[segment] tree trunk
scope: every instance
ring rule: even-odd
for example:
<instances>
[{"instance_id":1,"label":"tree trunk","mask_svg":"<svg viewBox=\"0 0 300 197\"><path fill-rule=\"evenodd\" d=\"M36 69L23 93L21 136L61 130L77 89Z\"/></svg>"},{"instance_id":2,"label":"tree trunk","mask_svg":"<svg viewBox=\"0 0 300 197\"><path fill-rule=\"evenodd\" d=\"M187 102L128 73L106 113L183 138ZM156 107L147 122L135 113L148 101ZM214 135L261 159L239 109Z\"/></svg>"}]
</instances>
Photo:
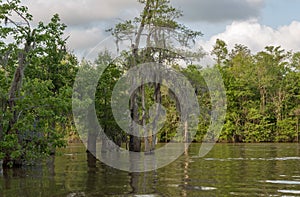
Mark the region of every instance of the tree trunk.
<instances>
[{"instance_id":1,"label":"tree trunk","mask_svg":"<svg viewBox=\"0 0 300 197\"><path fill-rule=\"evenodd\" d=\"M298 116L297 116L296 120L297 118L296 127L297 137L297 141L299 144L299 118Z\"/></svg>"},{"instance_id":2,"label":"tree trunk","mask_svg":"<svg viewBox=\"0 0 300 197\"><path fill-rule=\"evenodd\" d=\"M141 152L141 141L139 137L137 137L138 132L139 132L137 128L135 128L133 122L138 123L138 108L136 94L135 92L131 95L130 108L131 113L131 117L132 123L131 121L130 130L136 135L130 135L129 146L129 151L137 152Z\"/></svg>"},{"instance_id":3,"label":"tree trunk","mask_svg":"<svg viewBox=\"0 0 300 197\"><path fill-rule=\"evenodd\" d=\"M266 98L265 97L266 91L264 87L260 87L260 95L261 101L260 110L263 114L265 110Z\"/></svg>"},{"instance_id":4,"label":"tree trunk","mask_svg":"<svg viewBox=\"0 0 300 197\"><path fill-rule=\"evenodd\" d=\"M148 136L148 129L146 125L146 118L147 118L146 114L146 110L145 93L145 86L143 84L143 80L142 82L141 89L142 99L141 97L142 101L142 123L144 135L145 136L144 139L144 145L145 143L144 151L145 153L149 153L151 150L150 144L150 140Z\"/></svg>"},{"instance_id":5,"label":"tree trunk","mask_svg":"<svg viewBox=\"0 0 300 197\"><path fill-rule=\"evenodd\" d=\"M88 131L87 150L88 149L87 151L94 155L96 155L96 144L98 133L96 125L96 122L97 120L93 115L94 110L90 109L89 112L88 117L89 115L88 119L90 127Z\"/></svg>"},{"instance_id":6,"label":"tree trunk","mask_svg":"<svg viewBox=\"0 0 300 197\"><path fill-rule=\"evenodd\" d=\"M0 175L4 174L3 173L3 160L0 160Z\"/></svg>"},{"instance_id":7,"label":"tree trunk","mask_svg":"<svg viewBox=\"0 0 300 197\"><path fill-rule=\"evenodd\" d=\"M130 135L129 147L129 151L137 152L141 152L141 142L140 138L132 135Z\"/></svg>"},{"instance_id":8,"label":"tree trunk","mask_svg":"<svg viewBox=\"0 0 300 197\"><path fill-rule=\"evenodd\" d=\"M187 143L189 142L188 129L188 122L189 121L185 120L184 125L184 142Z\"/></svg>"},{"instance_id":9,"label":"tree trunk","mask_svg":"<svg viewBox=\"0 0 300 197\"><path fill-rule=\"evenodd\" d=\"M87 159L88 167L91 168L95 168L96 167L96 163L97 159L96 160L95 154L94 156L91 152L87 152Z\"/></svg>"},{"instance_id":10,"label":"tree trunk","mask_svg":"<svg viewBox=\"0 0 300 197\"><path fill-rule=\"evenodd\" d=\"M12 130L15 124L17 123L18 119L18 113L17 109L15 109L16 100L21 89L24 76L24 72L27 65L27 56L30 51L30 47L31 43L30 41L26 41L25 45L23 50L19 52L18 59L18 66L16 69L10 88L8 95L8 102L7 100L9 110L12 114L12 116L9 121L8 129L4 132L7 134L14 132ZM10 155L6 155L3 161L3 166L7 166L8 162L10 162ZM22 164L21 158L14 160L12 165L17 166L21 166ZM18 136L18 142L20 145L22 137L17 130L16 133ZM4 110L7 110L6 106Z\"/></svg>"},{"instance_id":11,"label":"tree trunk","mask_svg":"<svg viewBox=\"0 0 300 197\"><path fill-rule=\"evenodd\" d=\"M4 140L3 139L3 127L1 122L0 124L0 141Z\"/></svg>"},{"instance_id":12,"label":"tree trunk","mask_svg":"<svg viewBox=\"0 0 300 197\"><path fill-rule=\"evenodd\" d=\"M133 67L137 66L138 54L138 50L140 43L141 37L144 30L146 24L146 20L150 19L152 15L150 12L151 0L147 0L146 5L143 10L142 19L136 35L135 42L132 46L132 54L134 59L133 61L133 65L130 67ZM131 113L132 121L138 122L138 108L136 96L135 94L131 95L130 109ZM141 151L141 142L140 138L132 135L130 135L129 148L130 151L139 152ZM131 122L131 130L134 133L139 132L135 130L137 128L133 128L133 124Z\"/></svg>"},{"instance_id":13,"label":"tree trunk","mask_svg":"<svg viewBox=\"0 0 300 197\"><path fill-rule=\"evenodd\" d=\"M108 111L104 112L104 121L103 132L103 136L101 138L101 144L102 142L101 148L101 152L103 153L107 152L108 149L109 151L107 135L108 135L108 112L106 112ZM105 95L104 100L104 106L106 110L108 107L107 102L107 98ZM108 94L107 93L106 88L102 91L104 91L104 95Z\"/></svg>"},{"instance_id":14,"label":"tree trunk","mask_svg":"<svg viewBox=\"0 0 300 197\"><path fill-rule=\"evenodd\" d=\"M91 154L96 155L96 144L97 134L96 136L94 132L88 132L88 140L87 144L88 152L93 153Z\"/></svg>"},{"instance_id":15,"label":"tree trunk","mask_svg":"<svg viewBox=\"0 0 300 197\"><path fill-rule=\"evenodd\" d=\"M10 87L8 101L8 105L10 110L13 115L9 123L9 128L6 132L10 132L10 128L11 130L16 122L17 122L18 114L15 108L15 102L19 93L21 89L24 76L24 72L27 64L26 58L27 60L27 54L29 53L30 49L31 42L29 41L28 40L25 44L23 51L19 52L18 62L18 66L14 74L14 76Z\"/></svg>"},{"instance_id":16,"label":"tree trunk","mask_svg":"<svg viewBox=\"0 0 300 197\"><path fill-rule=\"evenodd\" d=\"M156 142L157 139L156 138L157 129L159 114L158 116L160 109L161 111L161 107L162 106L158 105L156 109L156 113L153 123L153 130L152 128L153 133L152 138L151 151L154 151L155 150ZM159 83L155 84L154 99L157 104L162 104L161 103L161 85L162 84Z\"/></svg>"}]
</instances>

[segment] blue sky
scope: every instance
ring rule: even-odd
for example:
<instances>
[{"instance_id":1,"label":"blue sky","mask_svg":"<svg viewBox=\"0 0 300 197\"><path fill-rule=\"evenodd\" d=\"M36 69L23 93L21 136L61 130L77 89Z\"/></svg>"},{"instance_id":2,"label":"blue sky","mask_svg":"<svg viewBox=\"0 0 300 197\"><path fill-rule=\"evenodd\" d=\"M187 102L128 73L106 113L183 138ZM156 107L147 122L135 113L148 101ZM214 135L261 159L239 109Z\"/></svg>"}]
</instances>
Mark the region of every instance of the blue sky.
<instances>
[{"instance_id":1,"label":"blue sky","mask_svg":"<svg viewBox=\"0 0 300 197\"><path fill-rule=\"evenodd\" d=\"M260 15L257 16L257 19L260 24L272 27L272 28L277 29L278 27L291 24L291 22L296 21L300 21L300 0L264 0L264 3L260 11ZM225 31L226 26L231 24L233 21L228 20L228 21L218 23L204 22L197 22L191 23L188 25L198 30L204 33L203 39L208 40L212 36ZM299 34L300 37L300 31Z\"/></svg>"},{"instance_id":2,"label":"blue sky","mask_svg":"<svg viewBox=\"0 0 300 197\"><path fill-rule=\"evenodd\" d=\"M265 6L262 10L262 16L261 23L270 26L274 28L276 28L283 25L289 24L293 21L298 20L296 21L300 21L300 0L266 0L265 2Z\"/></svg>"},{"instance_id":3,"label":"blue sky","mask_svg":"<svg viewBox=\"0 0 300 197\"><path fill-rule=\"evenodd\" d=\"M174 6L183 10L184 16L181 21L191 28L203 32L204 36L199 40L197 44L208 52L210 51L217 38L224 40L228 45L229 48L237 44L243 44L247 46L255 52L261 50L268 45L279 45L288 50L300 51L300 0L170 0ZM28 0L22 0L23 4L28 5L36 21L47 21L55 13L60 14L62 20L68 27L66 34L71 36L69 40L69 48L80 56L85 53L107 37L107 35L104 30L111 27L122 19L130 19L138 15L142 8L135 0L53 0L49 1L41 0L32 1Z\"/></svg>"}]
</instances>

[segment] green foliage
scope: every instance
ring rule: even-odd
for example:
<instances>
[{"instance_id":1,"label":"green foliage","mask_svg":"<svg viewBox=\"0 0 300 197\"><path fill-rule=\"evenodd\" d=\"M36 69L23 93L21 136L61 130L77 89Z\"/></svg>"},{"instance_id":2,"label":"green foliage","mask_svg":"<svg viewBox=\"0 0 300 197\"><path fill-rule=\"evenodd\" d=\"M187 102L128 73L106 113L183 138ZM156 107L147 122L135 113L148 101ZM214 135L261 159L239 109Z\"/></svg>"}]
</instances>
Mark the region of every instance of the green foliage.
<instances>
[{"instance_id":1,"label":"green foliage","mask_svg":"<svg viewBox=\"0 0 300 197\"><path fill-rule=\"evenodd\" d=\"M238 142L290 142L295 140L297 136L297 117L300 115L294 113L299 103L299 70L296 69L299 64L298 53L291 54L291 52L287 52L279 47L267 46L265 50L254 54L245 46L237 44L230 54L226 55L226 43L218 39L213 52L217 57L218 64L222 64L220 68L227 91L228 108L225 125L220 139L221 141Z\"/></svg>"},{"instance_id":2,"label":"green foliage","mask_svg":"<svg viewBox=\"0 0 300 197\"><path fill-rule=\"evenodd\" d=\"M3 55L0 59L0 108L2 116L0 118L0 159L4 159L4 165L16 165L29 164L54 152L56 147L63 147L66 143L63 139L66 134L65 128L71 124L71 101L72 87L76 72L77 61L75 57L66 51L66 39L63 39L63 34L66 26L61 23L58 15L54 15L48 24L40 23L35 27L31 26L32 17L27 7L20 5L20 0L14 0L10 1L0 1L0 39L0 50Z\"/></svg>"},{"instance_id":3,"label":"green foliage","mask_svg":"<svg viewBox=\"0 0 300 197\"><path fill-rule=\"evenodd\" d=\"M227 60L228 52L227 46L225 42L219 39L218 40L217 38L216 43L211 53L211 54L216 56L216 57L215 61L216 60L218 65L221 65L221 63L225 63L226 62L223 62Z\"/></svg>"},{"instance_id":4,"label":"green foliage","mask_svg":"<svg viewBox=\"0 0 300 197\"><path fill-rule=\"evenodd\" d=\"M113 89L115 85L120 78L123 72L121 68L115 64L115 63L108 51L99 54L95 62L96 70L104 70L99 80L97 87L95 98L95 103L96 113L100 124L107 136L116 143L121 140L125 138L125 133L119 127L114 118L111 107L111 100Z\"/></svg>"},{"instance_id":5,"label":"green foliage","mask_svg":"<svg viewBox=\"0 0 300 197\"><path fill-rule=\"evenodd\" d=\"M18 159L21 155L22 148L20 144L18 142L18 136L15 134L8 134L3 137L0 144L1 153L0 155L0 159L4 159L6 155L6 152L9 152L10 154L10 159L7 165L12 166L13 164L13 162L11 161ZM6 151L3 151L4 150Z\"/></svg>"},{"instance_id":6,"label":"green foliage","mask_svg":"<svg viewBox=\"0 0 300 197\"><path fill-rule=\"evenodd\" d=\"M225 41L218 39L211 53L215 57L216 63L215 67L219 69L223 78L226 89L227 103L227 112L225 124L219 140L229 142L258 142L293 141L297 138L299 130L299 114L294 111L300 107L300 90L300 57L299 53L287 52L279 47L267 46L263 51L253 54L247 46L237 44L230 52ZM195 56L202 57L199 52L182 51L176 48L176 44L181 47L190 47L201 33L189 29L176 21L183 13L173 8L168 0L157 1L153 0L138 0L143 4L144 8L139 17L118 24L113 28L108 30L116 39L117 46L120 41L130 41L132 51L125 51L121 52L123 58L122 67L126 69L148 61L161 63L165 62L185 75L194 87L198 98L201 114L196 137L196 141L201 141L209 126L211 117L211 95L219 92L209 92L202 75L205 74L209 75L209 69L203 68L199 65L189 65L185 68L179 68L177 60L188 59ZM176 128L182 126L176 124L178 114L176 102L171 98L169 92L162 89L164 107L167 111L167 120L162 130L158 135L160 141L169 141L176 133ZM146 108L154 102L147 100Z\"/></svg>"},{"instance_id":7,"label":"green foliage","mask_svg":"<svg viewBox=\"0 0 300 197\"><path fill-rule=\"evenodd\" d=\"M295 140L298 134L296 132L296 124L297 124L295 119L291 118L286 118L288 119L279 120L281 121L277 122L277 132L275 137L275 141L280 142L291 142Z\"/></svg>"}]
</instances>

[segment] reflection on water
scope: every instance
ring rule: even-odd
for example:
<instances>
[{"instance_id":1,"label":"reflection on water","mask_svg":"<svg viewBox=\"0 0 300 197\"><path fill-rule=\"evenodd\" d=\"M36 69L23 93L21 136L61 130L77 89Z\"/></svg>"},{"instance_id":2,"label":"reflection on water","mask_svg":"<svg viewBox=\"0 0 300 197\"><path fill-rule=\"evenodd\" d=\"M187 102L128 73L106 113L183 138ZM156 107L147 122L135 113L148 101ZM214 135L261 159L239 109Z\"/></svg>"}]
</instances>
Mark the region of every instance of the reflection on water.
<instances>
[{"instance_id":1,"label":"reflection on water","mask_svg":"<svg viewBox=\"0 0 300 197\"><path fill-rule=\"evenodd\" d=\"M41 165L19 169L5 170L0 177L0 196L65 196L69 197L90 196L130 196L146 197L169 196L250 196L281 196L283 195L294 196L300 195L300 144L217 144L211 152L205 158L197 158L200 144L192 144L189 150L176 161L165 167L152 172L142 173L130 173L109 167L98 161L92 156L85 152L84 146L80 144L71 145L67 148L59 151L57 156L51 158Z\"/></svg>"},{"instance_id":2,"label":"reflection on water","mask_svg":"<svg viewBox=\"0 0 300 197\"><path fill-rule=\"evenodd\" d=\"M266 160L264 161L273 160L283 160L281 161L288 160L300 160L300 157L281 157L277 158L222 158L224 159L218 158L205 158L205 160L220 161L224 161L239 160L253 160L251 161L258 160Z\"/></svg>"},{"instance_id":3,"label":"reflection on water","mask_svg":"<svg viewBox=\"0 0 300 197\"><path fill-rule=\"evenodd\" d=\"M287 184L290 185L288 184L293 185L300 185L300 182L299 181L295 181L281 180L269 180L265 181L268 183L281 184Z\"/></svg>"},{"instance_id":4,"label":"reflection on water","mask_svg":"<svg viewBox=\"0 0 300 197\"><path fill-rule=\"evenodd\" d=\"M278 192L282 193L291 194L300 194L300 190L278 190Z\"/></svg>"}]
</instances>

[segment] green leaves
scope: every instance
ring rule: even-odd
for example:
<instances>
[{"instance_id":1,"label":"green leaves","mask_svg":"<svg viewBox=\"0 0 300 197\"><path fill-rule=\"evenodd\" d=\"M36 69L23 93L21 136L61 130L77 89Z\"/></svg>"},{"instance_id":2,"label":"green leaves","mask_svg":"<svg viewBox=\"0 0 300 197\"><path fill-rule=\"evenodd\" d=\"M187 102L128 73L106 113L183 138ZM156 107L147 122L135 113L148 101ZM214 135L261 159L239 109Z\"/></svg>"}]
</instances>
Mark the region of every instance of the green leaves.
<instances>
[{"instance_id":1,"label":"green leaves","mask_svg":"<svg viewBox=\"0 0 300 197\"><path fill-rule=\"evenodd\" d=\"M227 119L222 136L223 139L233 139L237 142L243 141L246 142L266 142L275 141L279 142L294 141L298 132L296 131L297 125L295 122L298 116L293 115L293 110L296 108L300 101L298 96L300 92L298 87L299 73L296 68L298 64L297 53L293 54L284 50L279 47L267 46L264 51L261 51L256 54L251 54L251 51L245 46L237 44L230 54L227 54L226 43L218 39L213 52L216 57L221 69L227 92L228 104Z\"/></svg>"},{"instance_id":2,"label":"green leaves","mask_svg":"<svg viewBox=\"0 0 300 197\"><path fill-rule=\"evenodd\" d=\"M0 159L4 159L10 161L6 164L10 166L12 166L13 165L12 160L17 159L22 155L22 148L18 143L18 136L15 134L6 134L2 139L0 145ZM10 152L9 156L8 154L7 156L7 152Z\"/></svg>"},{"instance_id":3,"label":"green leaves","mask_svg":"<svg viewBox=\"0 0 300 197\"><path fill-rule=\"evenodd\" d=\"M218 65L221 65L221 63L225 63L227 60L228 53L227 44L222 40L218 39L217 38L216 43L211 53L211 55L215 55L216 57L215 61L216 60Z\"/></svg>"},{"instance_id":4,"label":"green leaves","mask_svg":"<svg viewBox=\"0 0 300 197\"><path fill-rule=\"evenodd\" d=\"M48 24L40 22L35 28L31 27L32 16L28 11L28 7L20 5L20 0L1 1L0 8L0 23L7 23L0 26L0 38L5 40L8 36L13 39L9 42L0 42L0 50L3 55L0 59L0 108L2 116L0 116L0 155L4 161L4 165L23 164L28 164L33 162L37 159L48 155L54 151L55 147L60 147L65 145L64 137L66 133L66 125L71 125L71 101L72 87L76 72L77 59L74 56L66 51L66 40L63 36L66 25L62 24L58 15L54 15ZM14 18L10 17L14 14Z\"/></svg>"}]
</instances>

